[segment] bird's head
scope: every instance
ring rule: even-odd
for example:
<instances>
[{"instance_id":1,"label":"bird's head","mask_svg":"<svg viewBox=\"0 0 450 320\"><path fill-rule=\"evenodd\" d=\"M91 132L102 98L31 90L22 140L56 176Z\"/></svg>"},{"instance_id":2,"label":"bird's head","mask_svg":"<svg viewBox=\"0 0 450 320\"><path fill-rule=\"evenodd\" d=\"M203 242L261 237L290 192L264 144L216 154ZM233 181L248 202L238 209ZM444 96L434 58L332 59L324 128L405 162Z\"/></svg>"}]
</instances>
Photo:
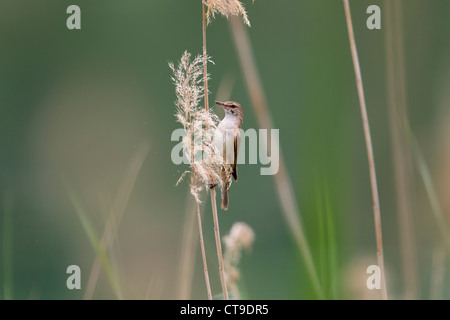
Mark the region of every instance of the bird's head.
<instances>
[{"instance_id":1,"label":"bird's head","mask_svg":"<svg viewBox=\"0 0 450 320\"><path fill-rule=\"evenodd\" d=\"M237 117L243 119L243 112L242 108L240 104L234 101L225 101L227 102L216 101L215 103L221 106L224 110L226 114Z\"/></svg>"}]
</instances>

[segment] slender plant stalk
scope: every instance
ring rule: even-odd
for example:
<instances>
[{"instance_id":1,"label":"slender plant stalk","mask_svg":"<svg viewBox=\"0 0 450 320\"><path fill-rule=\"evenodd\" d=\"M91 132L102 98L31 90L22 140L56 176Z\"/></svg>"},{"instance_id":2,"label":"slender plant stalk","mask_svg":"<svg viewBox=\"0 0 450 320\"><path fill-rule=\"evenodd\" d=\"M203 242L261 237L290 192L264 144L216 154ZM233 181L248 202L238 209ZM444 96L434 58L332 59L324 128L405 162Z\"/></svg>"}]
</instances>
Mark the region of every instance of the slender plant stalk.
<instances>
[{"instance_id":1,"label":"slender plant stalk","mask_svg":"<svg viewBox=\"0 0 450 320\"><path fill-rule=\"evenodd\" d=\"M203 50L203 62L204 82L203 80L204 86L204 97L205 109L208 113L209 110L208 92L208 88L207 61L207 56L206 35L206 23L205 4L203 0L202 1L202 28Z\"/></svg>"},{"instance_id":2,"label":"slender plant stalk","mask_svg":"<svg viewBox=\"0 0 450 320\"><path fill-rule=\"evenodd\" d=\"M196 254L196 246L197 238L195 235L195 221L197 220L202 258L204 274L206 285L208 299L212 300L211 288L208 271L204 244L201 217L201 212L200 203L189 193L187 198L186 211L186 217L180 261L179 276L179 288L178 298L182 300L189 299L192 286L192 282L194 271L194 266ZM191 175L191 184L195 183L192 178L196 175ZM195 209L196 214L192 214ZM194 210L194 201L196 207Z\"/></svg>"},{"instance_id":3,"label":"slender plant stalk","mask_svg":"<svg viewBox=\"0 0 450 320\"><path fill-rule=\"evenodd\" d=\"M399 231L403 270L404 298L409 300L418 298L419 289L417 258L413 219L412 215L415 207L412 202L414 187L412 176L412 155L410 139L405 126L408 121L405 85L404 60L402 37L401 18L400 1L387 1L385 5L386 65L386 81L388 97L388 105L390 122L393 157L395 172L395 181L397 201L397 211L399 222Z\"/></svg>"},{"instance_id":4,"label":"slender plant stalk","mask_svg":"<svg viewBox=\"0 0 450 320\"><path fill-rule=\"evenodd\" d=\"M314 263L310 249L305 236L300 218L300 213L293 188L288 171L285 164L282 149L274 143L274 149L279 151L279 172L273 176L278 197L284 217L303 258L314 289L319 298L323 299L324 295ZM253 52L248 34L241 21L238 17L229 17L232 36L238 56L246 84L248 93L249 93L257 120L260 128L270 129L274 128L272 118L270 113L257 67L255 61ZM263 145L269 146L266 140Z\"/></svg>"},{"instance_id":5,"label":"slender plant stalk","mask_svg":"<svg viewBox=\"0 0 450 320\"><path fill-rule=\"evenodd\" d=\"M207 265L206 254L203 238L202 224L201 219L201 214L199 204L199 202L196 198L196 205L197 217L199 229L199 234L202 256L202 260L207 291L208 299L212 300L211 288L210 283ZM194 163L194 138L192 135L191 140L191 163ZM194 167L193 166L193 173L191 182L196 188L197 184L196 175ZM190 131L193 136L194 129L193 127L194 125L193 120L191 114L190 124L191 128ZM206 73L205 64L205 60L204 63L204 70ZM207 100L207 95L205 95L205 96ZM204 59L206 56L204 54ZM206 89L207 91L207 84Z\"/></svg>"},{"instance_id":6,"label":"slender plant stalk","mask_svg":"<svg viewBox=\"0 0 450 320\"><path fill-rule=\"evenodd\" d=\"M374 210L375 229L376 233L377 251L377 259L381 274L382 286L381 291L382 299L387 300L387 294L384 261L382 237L381 219L377 183L375 165L370 130L365 99L359 61L356 46L349 4L348 0L343 0L350 43L351 52L352 56L356 79L356 82L361 112L368 158L372 193Z\"/></svg>"},{"instance_id":7,"label":"slender plant stalk","mask_svg":"<svg viewBox=\"0 0 450 320\"><path fill-rule=\"evenodd\" d=\"M212 295L207 264L205 247L204 243L201 218L200 206L199 201L196 201L196 208L198 224L199 232L200 243L202 255L202 260L203 264L204 274L207 290L208 299L212 301Z\"/></svg>"},{"instance_id":8,"label":"slender plant stalk","mask_svg":"<svg viewBox=\"0 0 450 320\"><path fill-rule=\"evenodd\" d=\"M228 292L226 287L225 276L224 272L223 259L219 226L217 211L215 189L211 189L210 191L212 211L213 215L216 246L218 257L219 268L219 272L222 288L224 300L228 300ZM203 0L202 1L202 25L203 47L203 63L204 77L203 81L204 85L204 96L205 110L209 112L208 91L208 85L207 62L207 57L206 34L206 23L205 4Z\"/></svg>"},{"instance_id":9,"label":"slender plant stalk","mask_svg":"<svg viewBox=\"0 0 450 320\"><path fill-rule=\"evenodd\" d=\"M224 298L224 300L228 300L229 299L226 284L224 270L224 265L221 244L221 242L219 226L216 201L215 189L211 189L211 202L212 206L214 223L214 227L216 246L218 256L219 270L221 284Z\"/></svg>"},{"instance_id":10,"label":"slender plant stalk","mask_svg":"<svg viewBox=\"0 0 450 320\"><path fill-rule=\"evenodd\" d=\"M206 253L204 245L202 225L200 208L198 199L196 199L196 209L197 217L199 232L199 236L202 255L202 259L204 274L207 290L208 299L212 301L212 296L210 283L208 270L207 266ZM191 137L191 142L192 140L191 147L192 148L191 155L191 163L194 163L194 139L195 138ZM196 174L193 166L193 174L191 177L191 183L196 187L197 185ZM191 132L193 132L193 122L192 118L190 122L191 128Z\"/></svg>"},{"instance_id":11,"label":"slender plant stalk","mask_svg":"<svg viewBox=\"0 0 450 320\"><path fill-rule=\"evenodd\" d=\"M183 231L183 235L181 243L180 260L178 267L179 267L178 278L178 299L182 300L186 300L190 298L194 273L194 266L196 258L197 240L198 235L196 226L197 215L195 213L195 200L189 190L187 195L185 207L185 218ZM191 176L191 184L192 182L192 174Z\"/></svg>"}]
</instances>

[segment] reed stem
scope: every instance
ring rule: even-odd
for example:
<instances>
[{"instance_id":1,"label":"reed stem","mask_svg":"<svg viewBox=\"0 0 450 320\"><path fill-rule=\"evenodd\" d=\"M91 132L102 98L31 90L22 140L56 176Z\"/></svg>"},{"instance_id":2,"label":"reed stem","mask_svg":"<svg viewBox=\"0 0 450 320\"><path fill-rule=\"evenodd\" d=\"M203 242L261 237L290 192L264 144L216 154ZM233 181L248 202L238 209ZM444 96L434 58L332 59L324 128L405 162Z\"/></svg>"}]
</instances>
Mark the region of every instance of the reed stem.
<instances>
[{"instance_id":1,"label":"reed stem","mask_svg":"<svg viewBox=\"0 0 450 320\"><path fill-rule=\"evenodd\" d=\"M220 233L219 226L217 211L216 198L215 189L211 189L211 202L213 214L214 224L214 229L216 245L217 252L218 256L219 270L221 284L224 298L225 301L229 299L226 285L225 276L223 257L222 253Z\"/></svg>"},{"instance_id":2,"label":"reed stem","mask_svg":"<svg viewBox=\"0 0 450 320\"><path fill-rule=\"evenodd\" d=\"M223 259L220 234L217 210L215 189L211 189L211 203L214 223L214 227L216 246L218 257L219 269L219 273L223 292L224 300L228 300L228 294L226 286L224 270L223 263ZM204 97L205 109L208 113L209 110L208 95L208 86L207 63L207 57L206 34L206 23L205 4L203 0L202 1L202 25L203 47L203 65L204 77L203 81L204 85Z\"/></svg>"},{"instance_id":3,"label":"reed stem","mask_svg":"<svg viewBox=\"0 0 450 320\"><path fill-rule=\"evenodd\" d=\"M386 285L384 261L382 237L381 220L379 199L373 150L370 130L364 93L361 72L354 34L350 10L349 4L348 0L343 0L349 37L351 53L355 72L356 82L362 118L363 126L368 158L371 185L373 201L375 226L377 249L377 259L381 274L382 285L381 289L382 299L387 300L387 290Z\"/></svg>"},{"instance_id":4,"label":"reed stem","mask_svg":"<svg viewBox=\"0 0 450 320\"><path fill-rule=\"evenodd\" d=\"M207 64L207 56L206 35L206 23L205 4L203 0L202 3L202 26L203 48L203 70L204 82L203 80L204 86L204 97L205 109L208 113L209 110L208 91L208 85Z\"/></svg>"},{"instance_id":5,"label":"reed stem","mask_svg":"<svg viewBox=\"0 0 450 320\"><path fill-rule=\"evenodd\" d=\"M207 290L208 300L212 300L211 286L210 283L208 270L206 257L206 253L204 243L201 218L200 206L199 201L196 201L196 206L198 225L199 231L200 243L202 255L204 274Z\"/></svg>"}]
</instances>

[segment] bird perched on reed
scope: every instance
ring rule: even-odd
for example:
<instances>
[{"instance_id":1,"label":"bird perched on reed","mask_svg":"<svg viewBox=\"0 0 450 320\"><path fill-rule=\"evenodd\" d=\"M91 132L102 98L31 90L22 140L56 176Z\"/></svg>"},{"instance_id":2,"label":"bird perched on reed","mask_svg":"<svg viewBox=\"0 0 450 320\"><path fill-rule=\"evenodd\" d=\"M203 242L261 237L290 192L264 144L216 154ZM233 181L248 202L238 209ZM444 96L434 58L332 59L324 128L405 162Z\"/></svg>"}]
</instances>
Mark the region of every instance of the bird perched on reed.
<instances>
[{"instance_id":1,"label":"bird perched on reed","mask_svg":"<svg viewBox=\"0 0 450 320\"><path fill-rule=\"evenodd\" d=\"M238 102L230 101L224 102L216 101L215 103L223 108L225 112L225 116L217 127L214 136L213 143L222 156L223 161L221 165L221 172L220 177L222 184L222 189L221 196L222 200L221 205L222 209L227 210L229 203L229 190L231 183L231 175L236 182L238 178L237 171L237 162L240 143L240 130L243 120L243 111L241 106ZM230 166L231 170L226 169Z\"/></svg>"}]
</instances>

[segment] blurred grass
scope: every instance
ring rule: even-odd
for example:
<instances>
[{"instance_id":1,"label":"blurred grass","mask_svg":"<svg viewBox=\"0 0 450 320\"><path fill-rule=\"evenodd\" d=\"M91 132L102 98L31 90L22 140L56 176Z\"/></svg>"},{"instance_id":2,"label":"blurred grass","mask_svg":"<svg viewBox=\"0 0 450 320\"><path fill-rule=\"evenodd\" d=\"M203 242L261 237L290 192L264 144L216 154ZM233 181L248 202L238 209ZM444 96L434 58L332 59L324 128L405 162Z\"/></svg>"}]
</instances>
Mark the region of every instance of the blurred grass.
<instances>
[{"instance_id":1,"label":"blurred grass","mask_svg":"<svg viewBox=\"0 0 450 320\"><path fill-rule=\"evenodd\" d=\"M336 238L336 225L334 221L332 205L331 206L329 192L326 181L321 182L316 182L315 194L316 200L316 210L319 229L318 233L319 257L318 265L320 269L322 288L324 288L325 295L325 299L342 299L338 290L338 264L337 249L339 245Z\"/></svg>"},{"instance_id":2,"label":"blurred grass","mask_svg":"<svg viewBox=\"0 0 450 320\"><path fill-rule=\"evenodd\" d=\"M339 299L338 282L338 276L339 272L338 265L338 254L337 249L340 245L337 243L336 232L336 227L334 215L332 205L330 199L329 193L327 188L325 188L325 207L327 231L328 244L329 256L328 261L330 277L330 299Z\"/></svg>"},{"instance_id":3,"label":"blurred grass","mask_svg":"<svg viewBox=\"0 0 450 320\"><path fill-rule=\"evenodd\" d=\"M421 177L426 190L428 199L431 206L431 212L432 212L436 227L439 231L440 237L442 238L443 246L447 248L450 258L450 232L448 228L448 224L445 218L445 215L443 211L436 191L431 173L424 156L413 134L410 133L415 159L419 173Z\"/></svg>"},{"instance_id":4,"label":"blurred grass","mask_svg":"<svg viewBox=\"0 0 450 320\"><path fill-rule=\"evenodd\" d=\"M123 299L123 295L120 286L120 279L117 270L114 268L110 258L107 253L107 251L101 243L100 238L94 228L92 221L90 221L88 213L83 209L81 204L78 199L73 192L67 186L67 192L73 205L76 212L79 218L86 235L90 243L101 263L110 284L111 288L115 294L116 298Z\"/></svg>"}]
</instances>

